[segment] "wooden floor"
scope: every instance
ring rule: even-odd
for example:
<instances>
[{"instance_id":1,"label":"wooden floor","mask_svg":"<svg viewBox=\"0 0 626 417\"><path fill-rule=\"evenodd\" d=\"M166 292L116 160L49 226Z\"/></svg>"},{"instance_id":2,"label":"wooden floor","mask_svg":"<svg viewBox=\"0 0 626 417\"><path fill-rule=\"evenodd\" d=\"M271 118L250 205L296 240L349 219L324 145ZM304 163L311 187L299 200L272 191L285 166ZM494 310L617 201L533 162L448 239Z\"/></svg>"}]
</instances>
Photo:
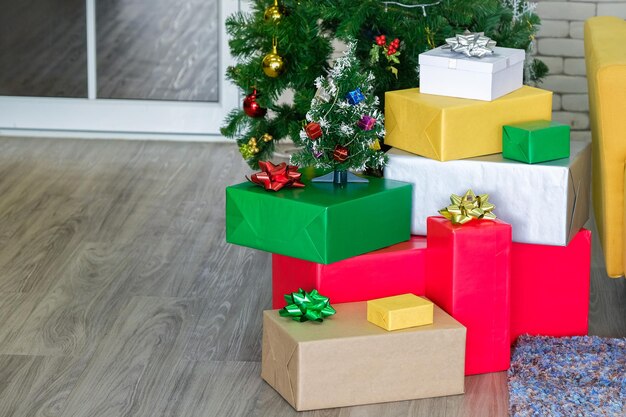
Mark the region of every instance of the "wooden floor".
<instances>
[{"instance_id":1,"label":"wooden floor","mask_svg":"<svg viewBox=\"0 0 626 417\"><path fill-rule=\"evenodd\" d=\"M224 243L224 186L241 181L248 172L234 145L143 142L15 139L0 139L0 417L100 417L293 416L298 414L260 379L261 311L270 307L270 255ZM499 373L466 378L466 395L305 413L302 416L429 416L505 416L507 407L506 375ZM626 281L605 278L599 249L594 241L590 332L608 336L626 336Z\"/></svg>"}]
</instances>

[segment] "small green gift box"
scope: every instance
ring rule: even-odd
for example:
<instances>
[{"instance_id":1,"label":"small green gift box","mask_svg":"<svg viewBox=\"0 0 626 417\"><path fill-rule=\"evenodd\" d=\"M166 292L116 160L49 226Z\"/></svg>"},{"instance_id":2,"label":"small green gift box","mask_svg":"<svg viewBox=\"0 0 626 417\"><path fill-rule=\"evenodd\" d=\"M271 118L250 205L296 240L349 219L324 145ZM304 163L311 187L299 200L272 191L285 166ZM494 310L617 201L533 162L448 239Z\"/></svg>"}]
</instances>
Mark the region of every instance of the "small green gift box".
<instances>
[{"instance_id":1,"label":"small green gift box","mask_svg":"<svg viewBox=\"0 0 626 417\"><path fill-rule=\"evenodd\" d=\"M343 187L335 186L331 183L312 183L311 179L322 173L311 169L303 169L301 181L305 184L305 188L284 188L276 192L267 191L249 181L226 188L226 242L323 264L328 264L408 240L410 236L412 193L412 184L379 178L368 178L369 183L349 183Z\"/></svg>"},{"instance_id":2,"label":"small green gift box","mask_svg":"<svg viewBox=\"0 0 626 417\"><path fill-rule=\"evenodd\" d=\"M509 159L532 164L570 157L570 126L552 121L539 120L511 125L507 125L503 126L503 157Z\"/></svg>"}]
</instances>

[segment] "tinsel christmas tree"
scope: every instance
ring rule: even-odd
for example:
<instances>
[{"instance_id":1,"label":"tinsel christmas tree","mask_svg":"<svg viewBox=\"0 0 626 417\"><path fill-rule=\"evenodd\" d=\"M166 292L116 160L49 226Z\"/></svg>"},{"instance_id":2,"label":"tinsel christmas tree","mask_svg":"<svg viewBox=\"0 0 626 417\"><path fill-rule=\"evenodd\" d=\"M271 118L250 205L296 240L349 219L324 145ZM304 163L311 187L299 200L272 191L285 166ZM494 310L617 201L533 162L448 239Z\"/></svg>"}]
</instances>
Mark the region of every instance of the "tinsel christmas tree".
<instances>
[{"instance_id":1,"label":"tinsel christmas tree","mask_svg":"<svg viewBox=\"0 0 626 417\"><path fill-rule=\"evenodd\" d=\"M247 95L242 109L235 109L227 116L222 131L224 136L235 139L243 156L251 166L257 168L259 160L270 160L276 141L290 137L299 148L308 144L299 134L315 93L315 80L327 71L332 50L331 43L333 39L357 39L356 56L362 68L374 74L373 92L379 99L378 109L382 111L385 91L416 87L419 83L418 57L420 53L445 43L445 39L466 31L483 32L502 46L532 51L534 36L540 23L531 2L516 0L401 0L402 5L378 0L253 0L251 13L238 13L228 18L226 23L231 51L238 63L228 71L227 77ZM540 80L547 72L547 66L529 55L525 72L528 84ZM280 103L279 98L287 91L293 92L293 100Z\"/></svg>"},{"instance_id":2,"label":"tinsel christmas tree","mask_svg":"<svg viewBox=\"0 0 626 417\"><path fill-rule=\"evenodd\" d=\"M373 93L375 78L371 72L362 70L360 63L356 56L356 42L351 41L342 57L338 58L325 77L320 76L315 80L316 92L306 116L306 124L300 132L299 138L304 147L291 157L291 163L300 166L311 166L338 171L356 170L363 171L366 167L382 168L386 161L386 155L381 151L380 142L384 137L384 122L383 115L379 108L379 98Z\"/></svg>"}]
</instances>

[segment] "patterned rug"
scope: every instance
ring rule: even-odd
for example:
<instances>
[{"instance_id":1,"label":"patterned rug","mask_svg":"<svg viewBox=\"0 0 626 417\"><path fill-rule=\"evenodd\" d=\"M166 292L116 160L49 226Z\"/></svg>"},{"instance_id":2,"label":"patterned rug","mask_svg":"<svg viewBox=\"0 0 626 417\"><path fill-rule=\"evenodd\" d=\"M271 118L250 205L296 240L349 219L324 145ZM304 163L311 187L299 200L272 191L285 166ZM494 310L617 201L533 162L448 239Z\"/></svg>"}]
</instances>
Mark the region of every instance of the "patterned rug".
<instances>
[{"instance_id":1,"label":"patterned rug","mask_svg":"<svg viewBox=\"0 0 626 417\"><path fill-rule=\"evenodd\" d=\"M513 352L511 367L508 373L508 382L510 398L510 415L515 417L536 416L564 417L577 416L626 416L626 339L613 339L590 336L564 338L520 336Z\"/></svg>"}]
</instances>

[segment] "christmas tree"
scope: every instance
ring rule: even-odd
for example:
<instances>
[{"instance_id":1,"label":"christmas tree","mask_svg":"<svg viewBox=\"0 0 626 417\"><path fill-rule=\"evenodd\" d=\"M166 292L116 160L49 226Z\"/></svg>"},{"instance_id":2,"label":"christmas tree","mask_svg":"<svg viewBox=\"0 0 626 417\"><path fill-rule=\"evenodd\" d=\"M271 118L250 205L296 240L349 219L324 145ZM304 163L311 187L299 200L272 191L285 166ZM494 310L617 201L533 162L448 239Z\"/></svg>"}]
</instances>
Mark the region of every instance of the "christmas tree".
<instances>
[{"instance_id":1,"label":"christmas tree","mask_svg":"<svg viewBox=\"0 0 626 417\"><path fill-rule=\"evenodd\" d=\"M290 137L298 147L310 146L310 138L302 139L299 133L316 91L315 80L327 71L332 50L331 43L333 39L357 39L355 54L362 68L374 75L372 94L378 97L378 111L383 112L385 91L416 87L419 83L418 56L423 52L445 43L445 39L466 31L483 32L501 46L523 49L529 52L525 74L527 83L538 82L547 72L547 66L531 56L534 37L540 23L531 2L516 0L405 0L394 2L375 0L322 0L314 1L286 0L254 0L251 13L238 13L230 17L226 23L230 39L229 46L238 63L228 71L227 77L247 94L243 109L235 109L227 116L222 131L224 136L235 139L243 156L251 166L257 168L259 160L270 160L276 141ZM283 102L278 100L287 91L293 92L293 101Z\"/></svg>"},{"instance_id":2,"label":"christmas tree","mask_svg":"<svg viewBox=\"0 0 626 417\"><path fill-rule=\"evenodd\" d=\"M306 115L306 124L299 134L299 138L304 147L291 157L291 163L300 166L311 166L338 171L356 170L363 171L366 167L382 168L386 161L386 156L381 150L379 141L384 138L384 122L383 115L379 108L379 98L373 94L375 77L371 72L363 71L356 56L356 42L351 40L344 55L336 60L326 77L319 76L315 81L317 92L310 105L310 109Z\"/></svg>"},{"instance_id":3,"label":"christmas tree","mask_svg":"<svg viewBox=\"0 0 626 417\"><path fill-rule=\"evenodd\" d=\"M251 167L257 168L259 160L269 160L273 153L275 141L287 137L297 137L306 113L315 93L314 80L328 68L328 62L332 52L331 37L321 35L316 14L308 4L299 5L297 1L255 0L250 13L236 13L225 22L230 38L229 44L231 52L238 62L236 66L230 68L226 76L247 95L242 109L235 109L227 116L222 131L223 135L237 140L240 151ZM279 98L287 91L293 92L293 100L289 103L280 103Z\"/></svg>"}]
</instances>

